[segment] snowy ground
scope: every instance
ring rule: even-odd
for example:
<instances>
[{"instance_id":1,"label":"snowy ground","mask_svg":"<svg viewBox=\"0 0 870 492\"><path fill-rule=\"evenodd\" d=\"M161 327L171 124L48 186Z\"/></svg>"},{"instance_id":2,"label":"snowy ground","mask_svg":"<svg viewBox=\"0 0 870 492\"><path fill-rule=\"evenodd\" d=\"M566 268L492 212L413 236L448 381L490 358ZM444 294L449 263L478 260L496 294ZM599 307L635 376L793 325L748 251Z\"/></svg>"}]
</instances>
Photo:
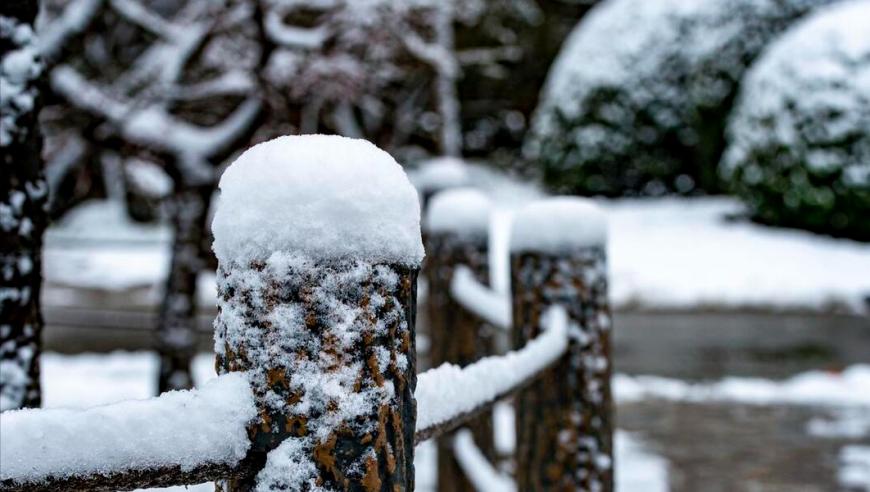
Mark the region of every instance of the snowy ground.
<instances>
[{"instance_id":1,"label":"snowy ground","mask_svg":"<svg viewBox=\"0 0 870 492\"><path fill-rule=\"evenodd\" d=\"M111 354L86 354L69 356L47 353L42 357L42 379L44 387L44 407L83 407L129 399L141 399L151 397L155 390L155 376L159 362L155 354L143 352L116 352ZM667 490L668 466L665 460L647 450L640 439L630 433L618 432L616 438L618 491L637 491L658 492ZM430 443L425 443L417 447L417 491L434 491L435 469L435 451ZM194 379L200 384L214 376L212 355L204 354L196 358L194 364ZM505 435L512 433L512 415L505 416L502 410L502 418L498 419L502 444L507 439L508 447L512 447L513 438ZM214 490L209 484L186 489L197 492ZM185 490L181 486L170 490Z\"/></svg>"},{"instance_id":2,"label":"snowy ground","mask_svg":"<svg viewBox=\"0 0 870 492\"><path fill-rule=\"evenodd\" d=\"M870 313L870 245L788 230L770 228L727 219L741 211L740 205L728 198L666 199L602 201L609 220L609 251L612 301L617 308L680 309L706 308L717 309L748 308L782 310L835 311L854 313ZM68 297L70 286L96 290L138 292L134 304L156 303L157 289L168 268L168 232L162 227L130 225L124 218L121 208L105 202L96 202L79 208L49 231L45 243L46 304L73 304L77 301ZM494 287L506 292L506 248L503 244L510 218L510 209L518 204L514 195L493 219ZM208 275L202 279L204 304L213 305L213 279Z\"/></svg>"},{"instance_id":3,"label":"snowy ground","mask_svg":"<svg viewBox=\"0 0 870 492\"><path fill-rule=\"evenodd\" d=\"M617 375L614 380L615 395L620 405L646 400L663 400L703 403L727 402L754 405L784 404L827 408L826 417L815 418L807 423L805 434L825 438L845 438L858 440L870 438L870 365L855 365L839 373L807 372L782 381L774 381L751 378L730 378L708 383L689 383L679 380L659 377ZM153 394L157 360L155 354L144 352L117 352L103 355L89 354L67 356L50 353L44 355L42 372L46 407L81 407L127 399L146 398ZM666 459L650 451L637 433L618 432L616 442L618 491L668 491L669 465ZM843 486L870 490L870 446L856 444L843 447L837 459L840 464L838 479ZM434 452L425 443L417 449L418 490L433 490L434 472ZM505 404L496 412L497 448L508 452L513 446L512 415ZM197 357L194 364L195 379L200 383L214 377L212 355L204 354Z\"/></svg>"}]
</instances>

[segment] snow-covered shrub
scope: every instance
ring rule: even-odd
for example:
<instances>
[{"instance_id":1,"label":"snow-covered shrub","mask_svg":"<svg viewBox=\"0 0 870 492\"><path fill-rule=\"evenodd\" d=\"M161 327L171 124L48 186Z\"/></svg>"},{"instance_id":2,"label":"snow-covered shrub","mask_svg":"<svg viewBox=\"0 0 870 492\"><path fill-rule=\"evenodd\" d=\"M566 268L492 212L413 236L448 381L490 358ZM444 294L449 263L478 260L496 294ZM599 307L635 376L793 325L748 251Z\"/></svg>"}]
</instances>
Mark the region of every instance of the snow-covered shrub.
<instances>
[{"instance_id":1,"label":"snow-covered shrub","mask_svg":"<svg viewBox=\"0 0 870 492\"><path fill-rule=\"evenodd\" d=\"M831 0L605 0L593 8L570 36L549 75L526 150L528 158L538 166L546 183L560 191L610 195L635 194L656 195L668 192L687 193L718 190L716 167L724 145L724 124L742 73L770 39L811 8Z\"/></svg>"},{"instance_id":2,"label":"snow-covered shrub","mask_svg":"<svg viewBox=\"0 0 870 492\"><path fill-rule=\"evenodd\" d=\"M768 48L747 74L728 127L729 145L719 170L759 221L870 240L870 0L851 0L822 9L791 29Z\"/></svg>"}]
</instances>

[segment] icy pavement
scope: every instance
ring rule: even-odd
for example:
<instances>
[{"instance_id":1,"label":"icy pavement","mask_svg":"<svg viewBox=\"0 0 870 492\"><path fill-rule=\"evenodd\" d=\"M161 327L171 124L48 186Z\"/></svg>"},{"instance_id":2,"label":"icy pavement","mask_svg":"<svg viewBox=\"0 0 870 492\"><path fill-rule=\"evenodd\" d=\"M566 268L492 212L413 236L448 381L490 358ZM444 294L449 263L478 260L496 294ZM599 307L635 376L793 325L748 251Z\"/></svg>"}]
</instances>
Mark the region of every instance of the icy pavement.
<instances>
[{"instance_id":1,"label":"icy pavement","mask_svg":"<svg viewBox=\"0 0 870 492\"><path fill-rule=\"evenodd\" d=\"M741 212L741 205L729 198L657 199L601 201L609 219L609 247L612 300L616 308L677 309L735 309L740 308L860 313L867 313L870 294L870 245L791 230L769 228L728 218ZM168 231L163 227L143 227L126 222L119 209L109 202L95 202L76 209L59 224L50 229L45 239L46 304L74 304L69 286L108 291L123 291L137 288L147 290L147 302L156 302L156 288L164 277L168 263ZM516 196L528 201L529 196L520 194L504 199L504 193L493 194L501 209L493 219L492 234L495 260L493 275L499 289L506 292L504 268L508 249L502 243L509 235L510 209L516 206ZM203 302L213 306L213 279L203 278Z\"/></svg>"}]
</instances>

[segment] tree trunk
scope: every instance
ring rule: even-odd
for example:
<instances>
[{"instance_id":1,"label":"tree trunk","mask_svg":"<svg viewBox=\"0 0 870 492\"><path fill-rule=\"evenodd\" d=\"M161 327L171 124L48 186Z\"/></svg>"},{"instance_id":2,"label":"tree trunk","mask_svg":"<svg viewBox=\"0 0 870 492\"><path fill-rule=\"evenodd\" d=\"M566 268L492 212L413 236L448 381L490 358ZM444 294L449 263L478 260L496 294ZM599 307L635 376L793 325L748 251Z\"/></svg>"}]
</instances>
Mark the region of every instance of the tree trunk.
<instances>
[{"instance_id":1,"label":"tree trunk","mask_svg":"<svg viewBox=\"0 0 870 492\"><path fill-rule=\"evenodd\" d=\"M37 118L40 105L41 66L36 58L38 51L33 25L38 8L37 1L5 0L0 5L0 75L5 99L0 104L0 150L2 154L2 168L0 172L0 280L0 392L0 411L24 407L38 407L41 402L39 371L40 338L43 325L40 304L42 238L47 221L46 211L47 191L41 158L42 140Z\"/></svg>"},{"instance_id":2,"label":"tree trunk","mask_svg":"<svg viewBox=\"0 0 870 492\"><path fill-rule=\"evenodd\" d=\"M186 186L178 182L169 203L174 233L171 264L158 323L156 347L160 356L160 368L158 386L159 392L191 388L193 384L190 367L195 352L196 332L197 276L205 268L201 251L207 227L209 204L214 189L212 185Z\"/></svg>"}]
</instances>

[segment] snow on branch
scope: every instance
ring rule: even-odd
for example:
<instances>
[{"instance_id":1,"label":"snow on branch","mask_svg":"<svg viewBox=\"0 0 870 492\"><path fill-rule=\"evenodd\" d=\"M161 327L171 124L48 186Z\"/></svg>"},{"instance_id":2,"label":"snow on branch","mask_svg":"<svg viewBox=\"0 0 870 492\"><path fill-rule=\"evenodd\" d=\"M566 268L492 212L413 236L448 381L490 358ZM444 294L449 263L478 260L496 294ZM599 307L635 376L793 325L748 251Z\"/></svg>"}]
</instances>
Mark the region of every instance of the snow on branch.
<instances>
[{"instance_id":1,"label":"snow on branch","mask_svg":"<svg viewBox=\"0 0 870 492\"><path fill-rule=\"evenodd\" d=\"M105 0L74 0L68 3L58 18L49 23L39 30L38 43L44 60L54 61L71 38L84 32L103 6Z\"/></svg>"},{"instance_id":2,"label":"snow on branch","mask_svg":"<svg viewBox=\"0 0 870 492\"><path fill-rule=\"evenodd\" d=\"M542 371L558 360L565 352L568 346L568 317L563 307L555 306L548 309L543 318L546 328L543 334L531 341L521 350L510 352L502 356L490 356L464 368L447 363L419 375L415 395L418 405L418 410L415 440L420 442L455 428L470 418L487 409L496 401L529 383Z\"/></svg>"},{"instance_id":3,"label":"snow on branch","mask_svg":"<svg viewBox=\"0 0 870 492\"><path fill-rule=\"evenodd\" d=\"M496 326L505 330L510 330L512 323L511 302L510 298L489 288L478 281L473 273L467 266L461 265L455 271L450 286L450 293L456 301L471 313Z\"/></svg>"},{"instance_id":4,"label":"snow on branch","mask_svg":"<svg viewBox=\"0 0 870 492\"><path fill-rule=\"evenodd\" d=\"M116 477L115 487L133 487L172 483L194 483L198 480L220 478L219 470L229 470L239 465L250 447L246 425L258 416L246 375L237 373L223 376L211 381L198 390L171 392L146 400L127 401L84 409L43 409L12 411L0 414L0 490L35 489L51 487L63 489L62 484L88 484L87 489L98 488L100 481ZM175 478L160 477L151 471L161 471ZM218 474L214 477L202 469Z\"/></svg>"},{"instance_id":5,"label":"snow on branch","mask_svg":"<svg viewBox=\"0 0 870 492\"><path fill-rule=\"evenodd\" d=\"M330 30L326 26L306 27L299 27L288 25L283 21L284 12L279 9L274 9L267 12L264 25L266 34L272 42L287 48L302 49L318 49L322 47L330 34Z\"/></svg>"},{"instance_id":6,"label":"snow on branch","mask_svg":"<svg viewBox=\"0 0 870 492\"><path fill-rule=\"evenodd\" d=\"M467 429L461 429L455 436L453 442L453 450L456 459L466 476L478 492L516 492L517 488L513 480L496 470L475 444L471 431Z\"/></svg>"},{"instance_id":7,"label":"snow on branch","mask_svg":"<svg viewBox=\"0 0 870 492\"><path fill-rule=\"evenodd\" d=\"M131 103L112 98L100 87L83 77L71 67L64 65L54 68L50 78L52 88L79 108L104 118L118 127L121 135L131 142L172 154L177 158L180 169L196 179L210 179L213 170L206 160L231 145L232 141L250 126L260 112L262 104L259 98L253 96L241 103L229 117L213 127L200 127L183 121L170 114L159 103L143 108L136 108Z\"/></svg>"}]
</instances>

